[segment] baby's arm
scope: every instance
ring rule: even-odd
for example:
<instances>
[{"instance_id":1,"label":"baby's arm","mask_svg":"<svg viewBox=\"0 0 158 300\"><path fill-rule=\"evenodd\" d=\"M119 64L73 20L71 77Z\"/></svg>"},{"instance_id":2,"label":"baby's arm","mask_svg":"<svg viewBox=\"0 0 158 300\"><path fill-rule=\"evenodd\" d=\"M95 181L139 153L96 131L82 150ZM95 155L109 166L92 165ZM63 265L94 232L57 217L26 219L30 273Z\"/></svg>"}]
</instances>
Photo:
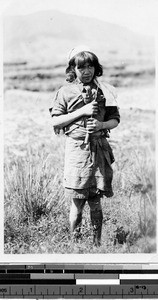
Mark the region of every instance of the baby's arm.
<instances>
[{"instance_id":1,"label":"baby's arm","mask_svg":"<svg viewBox=\"0 0 158 300\"><path fill-rule=\"evenodd\" d=\"M58 116L53 116L52 120L53 126L57 126L61 127L61 128L66 126L70 124L70 123L83 116L87 116L96 115L98 111L98 106L97 102L94 101L90 103L83 106L82 108L78 109L77 110L67 114L63 114Z\"/></svg>"}]
</instances>

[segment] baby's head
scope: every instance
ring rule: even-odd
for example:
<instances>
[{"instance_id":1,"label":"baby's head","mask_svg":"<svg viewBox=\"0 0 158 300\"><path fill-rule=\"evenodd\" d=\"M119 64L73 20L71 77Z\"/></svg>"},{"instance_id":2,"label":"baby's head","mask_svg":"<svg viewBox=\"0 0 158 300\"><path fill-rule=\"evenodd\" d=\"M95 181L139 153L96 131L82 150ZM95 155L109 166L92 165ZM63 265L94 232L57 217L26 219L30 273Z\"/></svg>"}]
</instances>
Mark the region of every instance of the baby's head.
<instances>
[{"instance_id":1,"label":"baby's head","mask_svg":"<svg viewBox=\"0 0 158 300\"><path fill-rule=\"evenodd\" d=\"M66 70L67 78L66 80L70 82L74 81L77 77L81 82L85 83L89 83L96 77L100 77L103 73L103 69L99 62L98 57L92 52L91 52L89 48L85 46L79 46L75 48L69 53L68 64L68 66Z\"/></svg>"}]
</instances>

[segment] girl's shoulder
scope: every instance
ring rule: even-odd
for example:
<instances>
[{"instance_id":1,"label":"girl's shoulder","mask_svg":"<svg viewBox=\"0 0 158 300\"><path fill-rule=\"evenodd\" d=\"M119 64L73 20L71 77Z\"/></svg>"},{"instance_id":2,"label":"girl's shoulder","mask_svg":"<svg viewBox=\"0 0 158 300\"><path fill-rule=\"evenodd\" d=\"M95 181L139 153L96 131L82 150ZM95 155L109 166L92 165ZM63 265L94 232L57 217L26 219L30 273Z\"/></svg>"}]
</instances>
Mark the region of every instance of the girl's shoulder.
<instances>
[{"instance_id":1,"label":"girl's shoulder","mask_svg":"<svg viewBox=\"0 0 158 300\"><path fill-rule=\"evenodd\" d=\"M109 95L114 97L116 100L117 96L116 88L107 82L105 81L98 81L98 83L100 87L103 91L103 92L107 94L108 92L109 94Z\"/></svg>"},{"instance_id":2,"label":"girl's shoulder","mask_svg":"<svg viewBox=\"0 0 158 300\"><path fill-rule=\"evenodd\" d=\"M67 82L69 83L66 83L59 88L56 94L58 95L56 96L62 98L67 102L68 102L75 97L78 97L80 95L80 91L78 86L74 83L73 82L71 83Z\"/></svg>"},{"instance_id":3,"label":"girl's shoulder","mask_svg":"<svg viewBox=\"0 0 158 300\"><path fill-rule=\"evenodd\" d=\"M62 85L59 89L61 92L67 92L72 91L78 89L76 84L74 83L76 82L66 82L66 83Z\"/></svg>"},{"instance_id":4,"label":"girl's shoulder","mask_svg":"<svg viewBox=\"0 0 158 300\"><path fill-rule=\"evenodd\" d=\"M116 102L117 95L115 87L114 87L108 83L104 81L104 82L96 80L98 81L96 82L100 89L101 89L106 100L106 106L118 106L117 101Z\"/></svg>"},{"instance_id":5,"label":"girl's shoulder","mask_svg":"<svg viewBox=\"0 0 158 300\"><path fill-rule=\"evenodd\" d=\"M102 85L115 97L113 98L117 98L117 92L115 87L110 84L106 82L103 82Z\"/></svg>"}]
</instances>

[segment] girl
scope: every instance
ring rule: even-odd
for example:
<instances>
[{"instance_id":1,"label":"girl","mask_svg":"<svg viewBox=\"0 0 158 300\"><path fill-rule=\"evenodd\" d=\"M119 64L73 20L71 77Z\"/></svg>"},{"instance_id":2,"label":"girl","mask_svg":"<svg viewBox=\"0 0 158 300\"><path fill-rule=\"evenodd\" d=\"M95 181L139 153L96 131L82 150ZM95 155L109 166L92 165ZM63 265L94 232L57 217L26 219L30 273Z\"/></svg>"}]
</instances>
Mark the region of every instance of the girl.
<instances>
[{"instance_id":1,"label":"girl","mask_svg":"<svg viewBox=\"0 0 158 300\"><path fill-rule=\"evenodd\" d=\"M76 238L80 237L80 231L82 218L82 214L85 203L88 202L90 209L90 213L93 230L93 242L96 246L100 246L101 242L101 235L103 215L101 205L101 198L104 196L109 197L113 197L112 185L111 187L113 172L111 165L114 160L111 148L106 139L108 131L116 127L120 120L119 112L115 101L116 97L114 88L108 84L100 84L97 78L103 75L103 69L98 60L97 56L86 46L79 46L71 50L68 61L68 66L66 70L67 78L68 83L59 89L56 94L53 105L50 109L53 125L57 133L63 128L66 136L65 162L64 175L65 196L71 198L70 219L70 228Z\"/></svg>"}]
</instances>

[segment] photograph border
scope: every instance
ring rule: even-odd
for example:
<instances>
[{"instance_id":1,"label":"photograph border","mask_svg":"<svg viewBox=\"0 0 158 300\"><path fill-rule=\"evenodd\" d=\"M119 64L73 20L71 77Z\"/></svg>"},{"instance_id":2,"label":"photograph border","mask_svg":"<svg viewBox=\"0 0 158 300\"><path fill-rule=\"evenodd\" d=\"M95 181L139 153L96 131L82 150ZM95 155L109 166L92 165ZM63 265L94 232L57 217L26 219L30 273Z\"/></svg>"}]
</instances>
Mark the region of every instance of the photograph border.
<instances>
[{"instance_id":1,"label":"photograph border","mask_svg":"<svg viewBox=\"0 0 158 300\"><path fill-rule=\"evenodd\" d=\"M3 200L4 194L4 185L3 162L3 144L3 136L4 128L2 120L0 123L0 138L2 142L0 144L0 151L1 155L0 162L0 197L1 195L0 208L1 213L0 222L0 241L1 239L0 248L0 264L7 263L5 264L16 263L39 263L37 264L46 263L59 263L57 264L66 263L77 263L84 264L82 263L99 264L144 264L158 264L158 248L156 253L148 254L139 253L133 254L97 254L8 254L4 254L4 223L3 225L4 217L4 204ZM1 47L0 52L1 63L0 67L1 75L0 81L1 89L0 97L2 100L0 106L0 117L3 121L3 25L1 20L0 43ZM156 67L158 64L158 33L155 29L156 51ZM158 124L157 109L157 104L156 106L156 139L155 137L156 145L156 155L158 154L157 151ZM156 195L158 200L158 193L157 189L158 185L158 176L157 172L158 168L158 162L156 158ZM155 96L157 100L158 93L157 70L156 68ZM158 239L157 244L158 246ZM151 3L152 6L152 0Z\"/></svg>"}]
</instances>

